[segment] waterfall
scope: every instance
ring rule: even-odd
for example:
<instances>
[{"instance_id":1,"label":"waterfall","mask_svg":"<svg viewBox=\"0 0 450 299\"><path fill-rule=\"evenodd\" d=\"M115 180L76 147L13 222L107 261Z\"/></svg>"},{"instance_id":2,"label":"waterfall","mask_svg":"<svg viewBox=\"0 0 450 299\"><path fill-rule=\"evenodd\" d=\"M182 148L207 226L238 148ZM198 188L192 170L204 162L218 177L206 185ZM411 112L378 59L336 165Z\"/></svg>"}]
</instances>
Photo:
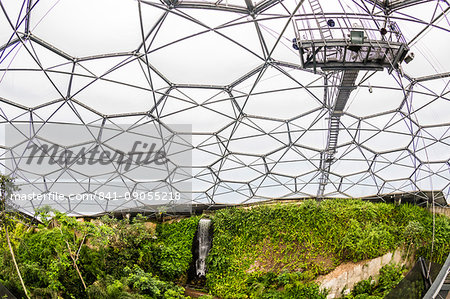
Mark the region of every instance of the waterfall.
<instances>
[{"instance_id":1,"label":"waterfall","mask_svg":"<svg viewBox=\"0 0 450 299\"><path fill-rule=\"evenodd\" d=\"M198 255L195 264L195 268L197 277L205 277L206 273L206 259L209 251L212 245L211 230L211 219L203 218L199 221L197 233L198 251Z\"/></svg>"}]
</instances>

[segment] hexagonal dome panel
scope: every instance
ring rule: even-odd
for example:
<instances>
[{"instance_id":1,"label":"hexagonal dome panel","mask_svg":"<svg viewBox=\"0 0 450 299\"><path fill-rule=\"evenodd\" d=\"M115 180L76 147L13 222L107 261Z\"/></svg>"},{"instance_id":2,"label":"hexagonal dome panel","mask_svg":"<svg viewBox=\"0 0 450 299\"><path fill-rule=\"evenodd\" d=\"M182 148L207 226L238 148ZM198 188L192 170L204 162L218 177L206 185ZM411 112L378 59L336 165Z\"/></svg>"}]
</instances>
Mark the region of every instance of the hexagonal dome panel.
<instances>
[{"instance_id":1,"label":"hexagonal dome panel","mask_svg":"<svg viewBox=\"0 0 450 299\"><path fill-rule=\"evenodd\" d=\"M423 194L429 191L440 191L450 201L450 131L448 117L450 110L449 52L450 48L450 24L446 17L450 4L440 1L396 1L388 12L378 1L360 0L318 1L264 0L257 2L240 0L200 1L169 0L157 1L23 1L1 3L0 28L0 172L14 177L23 198L11 198L10 205L30 214L38 207L48 205L70 214L81 215L120 211L159 212L190 212L194 206L230 205L286 198L368 197L382 199L397 193Z\"/></svg>"}]
</instances>

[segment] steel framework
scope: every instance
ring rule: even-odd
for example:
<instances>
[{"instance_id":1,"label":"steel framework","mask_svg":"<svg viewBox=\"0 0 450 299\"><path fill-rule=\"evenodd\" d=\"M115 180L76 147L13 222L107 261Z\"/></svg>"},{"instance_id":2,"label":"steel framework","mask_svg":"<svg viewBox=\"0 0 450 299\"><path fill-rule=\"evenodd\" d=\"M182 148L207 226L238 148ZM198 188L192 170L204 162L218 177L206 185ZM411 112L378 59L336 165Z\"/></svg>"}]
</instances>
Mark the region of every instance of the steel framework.
<instances>
[{"instance_id":1,"label":"steel framework","mask_svg":"<svg viewBox=\"0 0 450 299\"><path fill-rule=\"evenodd\" d=\"M165 145L184 144L192 157L191 164L170 165L165 176L157 180L143 182L117 167L102 174L77 173L74 166L33 173L27 172L20 148L0 138L0 171L14 176L22 189L40 194L63 190L68 182L78 193L93 194L100 190L178 190L191 204L211 205L250 203L274 199L351 197L368 197L384 199L387 195L405 192L421 197L439 190L449 201L450 185L449 71L448 56L450 26L448 20L449 4L445 1L375 1L366 0L316 1L263 0L259 2L230 0L208 1L160 1L110 2L87 9L83 4L24 0L0 4L0 124L12 127L26 123L34 133L24 137L29 141L39 137L39 131L49 125L68 123L84 128L126 125L123 134L145 125L172 132ZM171 202L163 207L136 201L94 199L89 202L71 202L66 193L64 202L30 201L17 203L24 212L32 214L34 209L47 204L72 214L89 214L123 210L150 212L176 211L177 202ZM356 52L348 49L348 36L330 39L336 32L353 27L353 19L385 25L379 28L366 27L365 39ZM87 134L84 143L108 145L107 140ZM190 124L192 130L176 130L174 124ZM416 55L408 65L404 60L411 51ZM67 148L79 146L76 141L62 145ZM327 28L330 18L335 22L335 27ZM180 187L180 181L191 187Z\"/></svg>"}]
</instances>

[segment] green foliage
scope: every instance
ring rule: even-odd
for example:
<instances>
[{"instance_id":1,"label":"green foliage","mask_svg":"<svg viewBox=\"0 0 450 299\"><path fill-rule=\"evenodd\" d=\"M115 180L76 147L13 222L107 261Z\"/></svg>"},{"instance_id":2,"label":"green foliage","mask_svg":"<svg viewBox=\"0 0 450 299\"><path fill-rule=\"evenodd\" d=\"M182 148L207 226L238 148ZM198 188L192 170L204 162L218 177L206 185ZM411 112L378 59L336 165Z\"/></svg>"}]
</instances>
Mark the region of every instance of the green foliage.
<instances>
[{"instance_id":1,"label":"green foliage","mask_svg":"<svg viewBox=\"0 0 450 299\"><path fill-rule=\"evenodd\" d=\"M104 217L94 222L81 222L72 217L44 207L36 212L44 223L38 226L27 226L17 222L11 232L11 239L17 249L17 259L26 285L30 287L32 297L40 296L44 298L153 298L152 285L161 290L157 298L180 298L183 290L170 283L165 283L164 279L178 279L185 274L192 259L191 247L199 217L194 217L170 224L156 225L151 224L143 217L138 216L131 221ZM21 295L21 288L18 284L11 259L8 253L6 242L0 241L0 279L16 294ZM75 268L73 257L88 288L84 290L80 277ZM170 255L164 254L168 249L175 251ZM124 271L127 267L134 270L126 274ZM141 279L137 279L141 273Z\"/></svg>"},{"instance_id":2,"label":"green foliage","mask_svg":"<svg viewBox=\"0 0 450 299\"><path fill-rule=\"evenodd\" d=\"M376 283L372 278L372 277L367 278L369 279L363 280L355 284L351 293L352 295L356 297L356 296L366 294L372 294L376 287Z\"/></svg>"},{"instance_id":3,"label":"green foliage","mask_svg":"<svg viewBox=\"0 0 450 299\"><path fill-rule=\"evenodd\" d=\"M51 214L52 213L56 213L56 210L52 209L50 206L46 205L35 209L35 213L34 217L38 219L42 222L42 226L41 224L40 228L44 228L49 226L50 222L53 217Z\"/></svg>"},{"instance_id":4,"label":"green foliage","mask_svg":"<svg viewBox=\"0 0 450 299\"><path fill-rule=\"evenodd\" d=\"M250 275L246 282L250 290L249 294L250 298L304 298L319 299L326 298L327 292L326 290L321 290L317 284L303 281L308 278L301 272L292 273L284 271L284 272L278 275L272 272Z\"/></svg>"},{"instance_id":5,"label":"green foliage","mask_svg":"<svg viewBox=\"0 0 450 299\"><path fill-rule=\"evenodd\" d=\"M225 298L326 298L326 290L321 290L318 285L312 282L318 275L328 273L341 263L349 260L356 261L379 256L400 246L411 248L410 252L430 258L431 240L433 220L430 213L422 208L410 205L375 204L359 200L346 200L306 201L301 204L268 205L245 209L226 209L217 211L213 217L214 232L213 245L207 260L208 268L206 286L212 294ZM9 225L11 241L17 253L16 257L26 285L32 297L53 298L183 298L183 289L174 284L186 282L187 271L192 261L192 242L198 225L199 217L193 217L158 225L151 223L144 217L138 216L130 220L122 220L106 217L90 222L82 222L46 207L35 212L44 223L38 226L26 224L12 217ZM381 270L378 282L364 281L356 285L349 298L378 298L384 296L401 278L401 269L387 265ZM16 274L2 230L0 237L0 281L20 297L24 295ZM450 219L436 215L435 241L432 260L441 264L450 251ZM85 291L76 267L88 287Z\"/></svg>"},{"instance_id":6,"label":"green foliage","mask_svg":"<svg viewBox=\"0 0 450 299\"><path fill-rule=\"evenodd\" d=\"M385 295L402 280L403 277L404 267L393 264L387 264L380 269L380 275L377 286L377 292L383 294L383 296Z\"/></svg>"},{"instance_id":7,"label":"green foliage","mask_svg":"<svg viewBox=\"0 0 450 299\"><path fill-rule=\"evenodd\" d=\"M181 221L168 224L163 224L157 227L157 232L158 240L156 244L153 248L153 261L157 269L162 276L170 280L173 280L180 277L182 274L186 273L192 260L192 246L193 240L198 224L200 218L195 216L195 217L186 218Z\"/></svg>"},{"instance_id":8,"label":"green foliage","mask_svg":"<svg viewBox=\"0 0 450 299\"><path fill-rule=\"evenodd\" d=\"M142 269L135 265L133 269L127 267L123 270L128 276L126 279L126 283L136 291L142 294L149 295L149 298L183 298L184 288L177 286L172 283L166 282L159 280L157 276L144 272Z\"/></svg>"},{"instance_id":9,"label":"green foliage","mask_svg":"<svg viewBox=\"0 0 450 299\"><path fill-rule=\"evenodd\" d=\"M398 265L392 264L387 264L380 269L378 281L374 281L371 276L369 279L358 282L353 288L350 294L344 298L351 299L364 299L368 298L373 299L382 298L388 294L403 278L404 267Z\"/></svg>"},{"instance_id":10,"label":"green foliage","mask_svg":"<svg viewBox=\"0 0 450 299\"><path fill-rule=\"evenodd\" d=\"M316 299L325 299L327 296L328 292L325 290L320 290L319 285L318 285L314 283L307 283L295 282L294 284L290 285L286 285L285 290L285 294L284 298L292 298L292 299L296 298L301 299L301 298Z\"/></svg>"},{"instance_id":11,"label":"green foliage","mask_svg":"<svg viewBox=\"0 0 450 299\"><path fill-rule=\"evenodd\" d=\"M425 232L425 228L423 226L419 221L415 220L410 220L412 221L409 221L404 230L403 234L406 242L409 243L418 243L423 237Z\"/></svg>"},{"instance_id":12,"label":"green foliage","mask_svg":"<svg viewBox=\"0 0 450 299\"><path fill-rule=\"evenodd\" d=\"M88 298L105 299L115 299L136 298L135 294L131 294L129 289L127 285L125 285L120 281L115 279L111 276L107 276L101 280L95 282L88 287L86 291Z\"/></svg>"},{"instance_id":13,"label":"green foliage","mask_svg":"<svg viewBox=\"0 0 450 299\"><path fill-rule=\"evenodd\" d=\"M374 224L369 222L364 228L364 223L361 223L351 218L348 230L344 235L341 242L339 243L340 249L339 254L341 258L345 260L349 259L355 261L377 257L396 247L395 231L388 225L381 223Z\"/></svg>"},{"instance_id":14,"label":"green foliage","mask_svg":"<svg viewBox=\"0 0 450 299\"><path fill-rule=\"evenodd\" d=\"M416 252L427 258L431 256L432 215L423 208L407 204L398 206L352 199L339 199L320 202L309 200L300 204L266 205L245 209L232 208L217 211L214 217L214 231L213 246L208 258L207 286L213 293L225 298L249 297L264 293L273 295L289 285L310 281L319 275L328 273L341 263L349 260L358 261L380 256L401 246L407 246L413 242ZM450 219L436 215L435 246L433 261L442 262L450 251L450 224ZM267 279L266 272L281 273L302 273L302 276L283 286ZM281 275L280 280L285 283L285 277Z\"/></svg>"}]
</instances>

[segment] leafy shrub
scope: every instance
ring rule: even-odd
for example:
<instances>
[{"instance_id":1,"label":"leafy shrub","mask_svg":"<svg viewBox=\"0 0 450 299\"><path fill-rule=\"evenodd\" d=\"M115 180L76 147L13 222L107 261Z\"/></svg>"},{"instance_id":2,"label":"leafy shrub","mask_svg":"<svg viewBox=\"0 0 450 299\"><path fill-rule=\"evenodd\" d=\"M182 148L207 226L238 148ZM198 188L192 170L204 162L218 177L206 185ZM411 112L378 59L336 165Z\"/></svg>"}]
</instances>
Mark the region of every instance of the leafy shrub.
<instances>
[{"instance_id":1,"label":"leafy shrub","mask_svg":"<svg viewBox=\"0 0 450 299\"><path fill-rule=\"evenodd\" d=\"M397 246L396 238L395 234L391 232L389 226L382 224L375 225L371 223L367 224L365 227L359 222L351 218L349 230L345 233L340 244L341 247L340 252L340 256L344 259L350 259L355 262L359 260L367 259L376 257L386 253Z\"/></svg>"},{"instance_id":2,"label":"leafy shrub","mask_svg":"<svg viewBox=\"0 0 450 299\"><path fill-rule=\"evenodd\" d=\"M413 240L417 253L427 258L431 258L431 246L432 216L428 211L420 207L407 204L398 206L352 199L338 199L319 202L308 200L301 204L265 205L244 209L232 208L217 211L213 217L214 225L213 246L208 257L207 287L216 295L226 298L246 297L264 292L270 296L278 296L279 288L313 280L318 274L325 274L334 269L339 264L348 260L357 261L380 256L401 246L409 245ZM432 256L433 261L442 262L450 251L450 219L436 215L435 250ZM267 272L272 272L279 276L279 281L267 280ZM292 278L287 273L302 272L301 276Z\"/></svg>"},{"instance_id":3,"label":"leafy shrub","mask_svg":"<svg viewBox=\"0 0 450 299\"><path fill-rule=\"evenodd\" d=\"M372 277L367 278L369 279L363 280L355 284L352 290L351 294L354 296L368 294L366 295L373 294L371 293L375 290L376 284L376 283L372 278Z\"/></svg>"},{"instance_id":4,"label":"leafy shrub","mask_svg":"<svg viewBox=\"0 0 450 299\"><path fill-rule=\"evenodd\" d=\"M403 279L403 274L404 268L401 266L393 264L387 264L380 269L380 276L377 285L377 293L380 294L385 295Z\"/></svg>"},{"instance_id":5,"label":"leafy shrub","mask_svg":"<svg viewBox=\"0 0 450 299\"><path fill-rule=\"evenodd\" d=\"M301 298L316 299L325 299L327 296L328 292L325 290L320 290L320 286L314 283L308 283L296 282L293 284L286 285L285 291L285 295L286 294L284 298L292 298L292 299L296 298L301 299Z\"/></svg>"},{"instance_id":6,"label":"leafy shrub","mask_svg":"<svg viewBox=\"0 0 450 299\"><path fill-rule=\"evenodd\" d=\"M430 250L433 221L431 214L423 208L411 205L376 204L360 200L344 199L319 202L310 200L300 204L290 204L254 207L250 209L226 209L217 211L213 217L214 227L213 246L207 259L207 286L213 294L226 298L300 298L298 294L312 298L323 298L325 292L311 282L317 275L327 273L346 260L359 260L379 256L400 246L413 244L415 252L441 264L450 251L450 219L436 215L435 241L433 255ZM169 281L183 282L192 259L191 246L199 220L197 216L170 223L148 226L144 217L137 217L130 221L105 217L95 223L77 222L74 218L46 209L39 211L40 215L51 227L30 225L17 222L10 235L20 269L26 285L32 296L50 298L151 298L182 298L182 290ZM0 236L0 281L19 297L24 297L2 230ZM354 297L383 296L400 278L398 270L386 267L380 274L380 278L370 294L361 292L371 288L362 282ZM71 253L78 256L76 264L87 286L85 291L74 265Z\"/></svg>"},{"instance_id":7,"label":"leafy shrub","mask_svg":"<svg viewBox=\"0 0 450 299\"><path fill-rule=\"evenodd\" d=\"M419 221L415 220L410 220L412 221L409 221L404 230L403 235L405 239L405 242L410 243L417 243L422 239L425 232L425 228L423 226Z\"/></svg>"},{"instance_id":8,"label":"leafy shrub","mask_svg":"<svg viewBox=\"0 0 450 299\"><path fill-rule=\"evenodd\" d=\"M152 273L162 273L163 279L176 278L185 273L192 258L191 247L199 217L194 217L171 224L159 225L158 234L152 225L145 226L146 219L138 216L131 221L104 217L95 223L78 221L74 218L48 209L41 209L38 214L50 227L43 225L27 227L20 223L10 232L12 242L16 248L16 256L26 285L32 296L51 298L139 298L150 295L152 285L161 289L160 298L180 298L182 291L171 283L167 284ZM0 248L0 278L17 297L23 297L23 291L18 281L6 242L1 237ZM130 288L126 279L133 280L140 272L124 277L124 268L136 265L143 271L143 280L135 280ZM73 259L75 259L80 275L76 270ZM156 260L154 255L159 255L162 259ZM87 287L86 291L83 286L82 278ZM163 248L160 252L154 248ZM53 217L48 216L51 211ZM147 278L149 285L145 285ZM129 296L132 290L133 296Z\"/></svg>"},{"instance_id":9,"label":"leafy shrub","mask_svg":"<svg viewBox=\"0 0 450 299\"><path fill-rule=\"evenodd\" d=\"M388 294L403 278L403 274L404 268L401 266L393 264L387 264L380 269L378 281L374 281L371 276L368 280L363 280L355 284L350 294L344 298L353 299L371 298L370 299L382 298Z\"/></svg>"},{"instance_id":10,"label":"leafy shrub","mask_svg":"<svg viewBox=\"0 0 450 299\"><path fill-rule=\"evenodd\" d=\"M157 276L145 272L137 266L135 265L133 269L127 267L123 270L128 276L126 279L126 283L136 291L139 293L148 295L152 298L184 298L183 294L184 290L181 286L176 286L172 283L166 282L159 280Z\"/></svg>"},{"instance_id":11,"label":"leafy shrub","mask_svg":"<svg viewBox=\"0 0 450 299\"><path fill-rule=\"evenodd\" d=\"M172 280L179 278L183 274L187 272L192 261L192 245L194 237L200 217L190 217L179 221L168 224L163 224L157 227L157 242L153 248L153 255L152 259L156 269L161 275L167 279Z\"/></svg>"}]
</instances>

